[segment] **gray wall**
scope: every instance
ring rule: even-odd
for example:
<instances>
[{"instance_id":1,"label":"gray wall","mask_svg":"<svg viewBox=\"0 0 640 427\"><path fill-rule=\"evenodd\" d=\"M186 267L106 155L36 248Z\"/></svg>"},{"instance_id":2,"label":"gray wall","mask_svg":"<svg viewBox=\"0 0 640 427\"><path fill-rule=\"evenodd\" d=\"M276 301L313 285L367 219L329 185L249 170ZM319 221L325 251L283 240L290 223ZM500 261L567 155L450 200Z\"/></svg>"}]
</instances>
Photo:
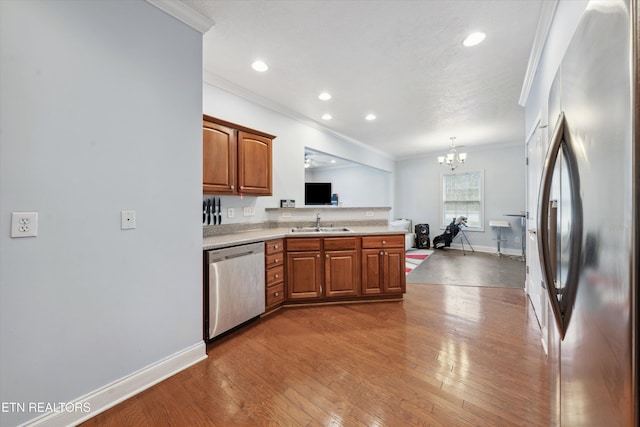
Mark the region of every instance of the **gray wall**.
<instances>
[{"instance_id":1,"label":"gray wall","mask_svg":"<svg viewBox=\"0 0 640 427\"><path fill-rule=\"evenodd\" d=\"M509 220L511 227L503 232L502 238L508 240L502 244L508 253L521 254L521 243L515 240L521 236L521 227L519 218L503 216L507 213L519 213L525 209L525 152L523 146L516 144L510 146L489 147L473 150L467 148L468 158L465 165L455 171L459 172L484 170L484 191L485 203L484 232L469 231L465 233L476 250L496 251L495 232L489 225L489 219ZM443 232L440 226L440 174L451 172L447 167L438 165L437 156L442 153L435 153L423 157L401 160L396 163L395 192L396 217L412 219L413 224L429 223L431 239Z\"/></svg>"},{"instance_id":2,"label":"gray wall","mask_svg":"<svg viewBox=\"0 0 640 427\"><path fill-rule=\"evenodd\" d=\"M202 341L201 262L201 226L197 206L201 197L201 109L202 105L201 34L144 1L0 1L0 9L0 271L0 402L67 402ZM10 239L10 220L12 211L39 211L39 233L37 238ZM120 210L137 210L137 230L120 231ZM0 425L7 426L23 422L39 414L0 412Z\"/></svg>"},{"instance_id":3,"label":"gray wall","mask_svg":"<svg viewBox=\"0 0 640 427\"><path fill-rule=\"evenodd\" d=\"M306 169L305 178L307 182L332 182L332 192L339 194L339 201L346 207L383 207L391 206L392 202L391 197L391 174L388 172L365 166L354 164L355 165L330 168L312 168Z\"/></svg>"}]
</instances>

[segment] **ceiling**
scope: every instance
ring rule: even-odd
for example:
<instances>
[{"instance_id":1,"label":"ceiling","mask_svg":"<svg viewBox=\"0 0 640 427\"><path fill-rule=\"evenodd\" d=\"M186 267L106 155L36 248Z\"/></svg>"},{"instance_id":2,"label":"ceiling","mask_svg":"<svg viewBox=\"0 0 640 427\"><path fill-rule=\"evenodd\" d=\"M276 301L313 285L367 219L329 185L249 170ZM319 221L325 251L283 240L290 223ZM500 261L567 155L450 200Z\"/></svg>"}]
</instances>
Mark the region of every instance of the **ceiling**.
<instances>
[{"instance_id":1,"label":"ceiling","mask_svg":"<svg viewBox=\"0 0 640 427\"><path fill-rule=\"evenodd\" d=\"M349 139L357 141L397 159L435 151L446 151L453 135L457 144L468 147L496 144L523 144L525 136L524 109L518 104L543 0L181 0L216 23L204 37L204 80ZM474 30L486 33L485 42L473 47L463 47L462 40ZM262 74L255 71L250 66L257 59L265 61L270 69ZM325 90L333 96L329 101L320 101L317 96ZM375 114L377 120L364 120L366 114ZM321 115L329 113L332 120L323 120Z\"/></svg>"}]
</instances>

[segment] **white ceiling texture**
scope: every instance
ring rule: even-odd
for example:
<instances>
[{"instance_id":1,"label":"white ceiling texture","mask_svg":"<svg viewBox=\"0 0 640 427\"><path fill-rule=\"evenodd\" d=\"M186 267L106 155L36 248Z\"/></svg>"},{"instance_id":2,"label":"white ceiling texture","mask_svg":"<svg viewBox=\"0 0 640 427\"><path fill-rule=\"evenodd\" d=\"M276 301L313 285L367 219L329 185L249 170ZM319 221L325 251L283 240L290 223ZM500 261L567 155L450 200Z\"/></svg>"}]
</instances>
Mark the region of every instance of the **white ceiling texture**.
<instances>
[{"instance_id":1,"label":"white ceiling texture","mask_svg":"<svg viewBox=\"0 0 640 427\"><path fill-rule=\"evenodd\" d=\"M456 144L468 147L485 145L523 144L525 138L524 109L518 104L543 0L182 0L189 6L214 21L215 25L204 37L204 72L206 81L344 137L367 145L396 159L447 150L452 136L456 136ZM487 34L484 43L467 48L461 43L466 36L478 30ZM255 59L262 59L270 68L260 74L250 67ZM329 101L318 100L318 95L325 90L333 96ZM365 121L366 114L374 114L377 120ZM322 120L323 114L331 114L332 120Z\"/></svg>"}]
</instances>

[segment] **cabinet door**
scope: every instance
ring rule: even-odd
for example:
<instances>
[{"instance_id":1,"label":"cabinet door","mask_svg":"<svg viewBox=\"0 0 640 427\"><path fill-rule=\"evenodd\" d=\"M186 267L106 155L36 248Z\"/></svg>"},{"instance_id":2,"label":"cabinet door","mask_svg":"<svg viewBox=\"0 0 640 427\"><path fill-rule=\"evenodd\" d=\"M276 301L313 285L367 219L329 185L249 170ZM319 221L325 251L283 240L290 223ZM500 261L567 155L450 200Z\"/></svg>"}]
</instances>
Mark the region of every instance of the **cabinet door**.
<instances>
[{"instance_id":1,"label":"cabinet door","mask_svg":"<svg viewBox=\"0 0 640 427\"><path fill-rule=\"evenodd\" d=\"M203 193L216 194L232 194L236 193L236 167L237 135L234 129L204 120L203 123Z\"/></svg>"},{"instance_id":2,"label":"cabinet door","mask_svg":"<svg viewBox=\"0 0 640 427\"><path fill-rule=\"evenodd\" d=\"M238 134L238 193L261 195L272 195L272 140L268 138L241 131Z\"/></svg>"},{"instance_id":3,"label":"cabinet door","mask_svg":"<svg viewBox=\"0 0 640 427\"><path fill-rule=\"evenodd\" d=\"M383 291L386 293L401 293L405 292L406 286L405 257L405 253L403 249L392 248L384 250L383 283Z\"/></svg>"},{"instance_id":4,"label":"cabinet door","mask_svg":"<svg viewBox=\"0 0 640 427\"><path fill-rule=\"evenodd\" d=\"M362 293L365 295L379 294L383 292L383 285L382 281L383 277L382 267L383 251L382 249L364 249L361 251L362 255L362 278L361 283Z\"/></svg>"},{"instance_id":5,"label":"cabinet door","mask_svg":"<svg viewBox=\"0 0 640 427\"><path fill-rule=\"evenodd\" d=\"M325 272L325 297L355 296L359 295L360 280L357 251L353 250L351 251L329 251L325 252L325 262L324 266Z\"/></svg>"},{"instance_id":6,"label":"cabinet door","mask_svg":"<svg viewBox=\"0 0 640 427\"><path fill-rule=\"evenodd\" d=\"M321 273L322 261L319 250L310 252L297 252L287 253L287 262L286 266L287 272L287 281L286 283L288 299L300 299L319 298L322 294L321 289L322 271Z\"/></svg>"}]
</instances>

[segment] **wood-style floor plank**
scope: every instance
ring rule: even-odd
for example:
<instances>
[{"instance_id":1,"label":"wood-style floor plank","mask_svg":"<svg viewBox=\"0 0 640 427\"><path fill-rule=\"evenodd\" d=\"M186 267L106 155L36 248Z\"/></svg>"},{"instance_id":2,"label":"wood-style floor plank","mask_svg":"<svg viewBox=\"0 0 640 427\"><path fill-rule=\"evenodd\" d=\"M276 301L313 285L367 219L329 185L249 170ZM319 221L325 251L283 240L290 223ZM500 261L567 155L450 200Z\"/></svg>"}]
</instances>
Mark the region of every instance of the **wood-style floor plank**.
<instances>
[{"instance_id":1,"label":"wood-style floor plank","mask_svg":"<svg viewBox=\"0 0 640 427\"><path fill-rule=\"evenodd\" d=\"M511 288L483 288L408 284L404 301L394 302L337 305L283 309L208 345L208 359L174 376L86 422L85 426L351 426L549 426L549 368L541 346L537 321L523 290Z\"/></svg>"}]
</instances>

